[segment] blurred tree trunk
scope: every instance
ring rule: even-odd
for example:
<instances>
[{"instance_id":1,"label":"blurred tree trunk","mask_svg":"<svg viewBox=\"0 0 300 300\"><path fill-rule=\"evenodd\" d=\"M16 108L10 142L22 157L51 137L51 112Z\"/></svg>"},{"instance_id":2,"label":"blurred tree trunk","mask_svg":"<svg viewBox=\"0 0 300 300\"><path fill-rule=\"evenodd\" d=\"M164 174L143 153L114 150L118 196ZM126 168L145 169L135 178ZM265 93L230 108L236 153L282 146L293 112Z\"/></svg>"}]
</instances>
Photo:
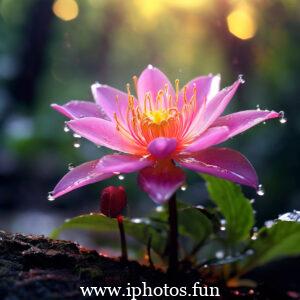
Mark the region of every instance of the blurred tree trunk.
<instances>
[{"instance_id":1,"label":"blurred tree trunk","mask_svg":"<svg viewBox=\"0 0 300 300\"><path fill-rule=\"evenodd\" d=\"M51 31L51 24L53 19L52 6L53 0L34 0L27 16L27 21L23 29L23 39L20 43L20 53L19 71L16 77L10 82L9 87L12 98L21 103L27 111L31 110L34 104L37 84L38 86L39 77L43 70L45 63L45 55Z\"/></svg>"}]
</instances>

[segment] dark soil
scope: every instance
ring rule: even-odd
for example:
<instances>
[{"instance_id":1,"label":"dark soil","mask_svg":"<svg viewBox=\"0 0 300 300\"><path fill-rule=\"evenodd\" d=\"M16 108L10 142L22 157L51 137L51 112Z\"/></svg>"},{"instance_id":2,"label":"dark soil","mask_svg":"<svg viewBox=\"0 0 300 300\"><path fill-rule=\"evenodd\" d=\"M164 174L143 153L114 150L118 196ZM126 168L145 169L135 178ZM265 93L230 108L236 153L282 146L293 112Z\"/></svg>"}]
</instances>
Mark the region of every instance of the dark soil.
<instances>
[{"instance_id":1,"label":"dark soil","mask_svg":"<svg viewBox=\"0 0 300 300\"><path fill-rule=\"evenodd\" d=\"M27 300L42 299L90 299L94 297L83 297L79 286L119 286L124 288L128 287L128 282L132 286L142 286L143 281L150 287L161 287L166 283L170 286L184 286L191 287L196 281L200 281L202 285L206 285L201 279L199 273L188 268L171 278L161 271L146 266L142 266L135 261L125 262L101 256L95 251L85 249L74 243L66 241L48 239L43 236L12 234L0 232L0 299L7 300L29 299ZM267 296L263 290L230 290L219 285L221 297L216 299L239 299L243 294L242 299L280 299L284 298L273 298L272 295ZM174 297L137 297L137 299L174 299ZM108 299L131 299L131 297L102 297L97 298ZM190 297L195 299L198 297Z\"/></svg>"}]
</instances>

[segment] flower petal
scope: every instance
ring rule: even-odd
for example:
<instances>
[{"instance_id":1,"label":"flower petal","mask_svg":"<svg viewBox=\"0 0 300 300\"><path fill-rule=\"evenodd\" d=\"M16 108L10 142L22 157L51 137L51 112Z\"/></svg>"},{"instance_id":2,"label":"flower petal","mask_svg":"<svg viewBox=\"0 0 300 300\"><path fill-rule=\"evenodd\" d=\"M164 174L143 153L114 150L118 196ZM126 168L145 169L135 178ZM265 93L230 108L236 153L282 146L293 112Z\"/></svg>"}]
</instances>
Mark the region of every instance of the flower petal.
<instances>
[{"instance_id":1,"label":"flower petal","mask_svg":"<svg viewBox=\"0 0 300 300\"><path fill-rule=\"evenodd\" d=\"M140 153L141 149L135 144L134 140L126 139L117 131L115 124L109 121L97 118L88 117L67 122L67 124L73 131L89 140L98 145L104 146L109 148L115 150L128 153Z\"/></svg>"},{"instance_id":2,"label":"flower petal","mask_svg":"<svg viewBox=\"0 0 300 300\"><path fill-rule=\"evenodd\" d=\"M138 176L138 183L141 188L146 192L155 203L161 204L166 202L176 191L185 181L185 175L183 171L179 168L174 165L171 161L162 161L154 165L146 168L141 171Z\"/></svg>"},{"instance_id":3,"label":"flower petal","mask_svg":"<svg viewBox=\"0 0 300 300\"><path fill-rule=\"evenodd\" d=\"M280 117L280 114L274 111L264 111L250 110L242 111L224 116L217 119L211 126L228 126L229 130L228 138L232 137L256 125L269 119L276 118Z\"/></svg>"},{"instance_id":4,"label":"flower petal","mask_svg":"<svg viewBox=\"0 0 300 300\"><path fill-rule=\"evenodd\" d=\"M124 116L126 115L126 111L128 106L128 97L127 93L125 93L119 90L106 85L102 85L98 83L94 83L91 88L94 98L96 102L105 112L111 120L114 120L114 114L116 113L121 119L124 123Z\"/></svg>"},{"instance_id":5,"label":"flower petal","mask_svg":"<svg viewBox=\"0 0 300 300\"><path fill-rule=\"evenodd\" d=\"M59 197L73 190L89 184L94 183L113 176L113 173L101 173L97 171L96 167L99 161L100 160L95 160L83 164L76 167L67 173L59 182L55 187L52 193L53 198Z\"/></svg>"},{"instance_id":6,"label":"flower petal","mask_svg":"<svg viewBox=\"0 0 300 300\"><path fill-rule=\"evenodd\" d=\"M146 93L150 92L151 95L153 100L155 100L157 95L160 90L165 90L165 86L168 85L168 92L172 97L173 98L175 97L175 93L172 85L166 75L157 68L156 68L151 65L149 65L141 74L138 80L137 86L137 90L139 102L142 106L144 105L144 101Z\"/></svg>"},{"instance_id":7,"label":"flower petal","mask_svg":"<svg viewBox=\"0 0 300 300\"><path fill-rule=\"evenodd\" d=\"M203 103L205 97L209 102L219 91L220 87L220 82L221 78L219 74L215 76L201 76L194 79L189 82L184 86L188 87L186 89L186 96L189 101L193 95L194 86L196 89L196 94L197 98L198 108L199 109ZM182 89L179 94L179 107L181 107L183 103L183 98L184 90Z\"/></svg>"},{"instance_id":8,"label":"flower petal","mask_svg":"<svg viewBox=\"0 0 300 300\"><path fill-rule=\"evenodd\" d=\"M111 172L115 174L125 173L129 173L134 172L149 166L153 164L154 163L153 161L146 158L140 157L142 156L124 155L114 154L112 155L107 155L100 159L96 167L97 171L102 172Z\"/></svg>"},{"instance_id":9,"label":"flower petal","mask_svg":"<svg viewBox=\"0 0 300 300\"><path fill-rule=\"evenodd\" d=\"M166 158L172 154L175 150L177 145L177 140L174 138L168 138L161 137L154 139L148 146L148 151L156 158L161 159Z\"/></svg>"},{"instance_id":10,"label":"flower petal","mask_svg":"<svg viewBox=\"0 0 300 300\"><path fill-rule=\"evenodd\" d=\"M241 79L238 79L234 84L229 87L223 89L219 92L208 102L207 102L205 110L203 114L204 119L202 124L201 129L202 132L208 128L224 111L230 101L233 97L235 93L241 82Z\"/></svg>"},{"instance_id":11,"label":"flower petal","mask_svg":"<svg viewBox=\"0 0 300 300\"><path fill-rule=\"evenodd\" d=\"M228 131L229 133L228 127L224 126L220 126L216 127L212 127L208 129L202 134L197 138L189 145L183 150L189 152L194 152L199 151L217 144L222 142L228 138Z\"/></svg>"},{"instance_id":12,"label":"flower petal","mask_svg":"<svg viewBox=\"0 0 300 300\"><path fill-rule=\"evenodd\" d=\"M258 187L258 180L257 175L255 170L251 164L243 155L236 151L230 149L224 148L210 148L201 151L192 155L183 155L176 160L181 166L185 167L194 171L208 174L225 179L241 184L250 186L256 188Z\"/></svg>"},{"instance_id":13,"label":"flower petal","mask_svg":"<svg viewBox=\"0 0 300 300\"><path fill-rule=\"evenodd\" d=\"M76 119L86 117L93 117L102 118L106 119L108 117L106 115L98 105L92 102L87 101L83 101L73 100L63 105L55 104L51 104L51 107L57 111L71 119Z\"/></svg>"},{"instance_id":14,"label":"flower petal","mask_svg":"<svg viewBox=\"0 0 300 300\"><path fill-rule=\"evenodd\" d=\"M109 155L105 156L100 159L88 162L76 167L67 173L59 182L56 186L53 191L53 197L56 198L73 190L89 184L91 184L108 178L120 173L129 173L137 171L153 164L153 161L142 158L137 156L125 155L117 155Z\"/></svg>"}]
</instances>

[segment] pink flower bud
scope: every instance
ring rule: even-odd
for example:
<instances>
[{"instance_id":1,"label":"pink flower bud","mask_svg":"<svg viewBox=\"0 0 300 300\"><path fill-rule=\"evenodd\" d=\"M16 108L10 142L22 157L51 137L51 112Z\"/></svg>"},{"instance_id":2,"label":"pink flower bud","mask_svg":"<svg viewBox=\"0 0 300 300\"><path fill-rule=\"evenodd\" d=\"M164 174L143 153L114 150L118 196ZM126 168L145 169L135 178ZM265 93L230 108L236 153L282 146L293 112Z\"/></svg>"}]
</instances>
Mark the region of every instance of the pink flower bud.
<instances>
[{"instance_id":1,"label":"pink flower bud","mask_svg":"<svg viewBox=\"0 0 300 300\"><path fill-rule=\"evenodd\" d=\"M101 213L109 217L114 218L118 217L121 213L127 203L127 196L125 190L122 186L117 187L115 186L110 186L103 189L101 195L101 200L100 204L101 208Z\"/></svg>"}]
</instances>

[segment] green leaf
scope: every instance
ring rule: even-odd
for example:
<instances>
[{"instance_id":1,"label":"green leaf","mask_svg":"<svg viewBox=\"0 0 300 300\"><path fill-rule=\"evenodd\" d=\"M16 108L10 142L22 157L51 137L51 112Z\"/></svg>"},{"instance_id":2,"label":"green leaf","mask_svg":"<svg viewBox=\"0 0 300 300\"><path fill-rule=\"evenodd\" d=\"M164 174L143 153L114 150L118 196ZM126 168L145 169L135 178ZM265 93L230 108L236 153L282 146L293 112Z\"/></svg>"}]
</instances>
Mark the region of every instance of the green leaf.
<instances>
[{"instance_id":1,"label":"green leaf","mask_svg":"<svg viewBox=\"0 0 300 300\"><path fill-rule=\"evenodd\" d=\"M240 186L237 185L225 180L219 179L215 177L206 175L202 175L206 182L207 186L208 192L212 201L217 205L220 210L226 221L226 228L228 240L231 242L236 242L244 240L249 237L250 231L254 224L254 216L252 207L250 202L243 194L241 190Z\"/></svg>"},{"instance_id":2,"label":"green leaf","mask_svg":"<svg viewBox=\"0 0 300 300\"><path fill-rule=\"evenodd\" d=\"M102 214L94 214L92 215L82 215L68 220L63 224L59 227L54 230L51 235L52 238L58 238L61 232L67 229L77 229L92 230L100 232L119 232L118 225L116 219L114 219L107 217ZM150 221L147 219L139 219L139 222L124 218L125 233L131 236L140 242L146 245L148 244L150 237L151 239L151 246L156 253L162 254L165 248L166 238L166 234L155 229L155 227L149 224Z\"/></svg>"},{"instance_id":3,"label":"green leaf","mask_svg":"<svg viewBox=\"0 0 300 300\"><path fill-rule=\"evenodd\" d=\"M257 235L257 239L251 242L250 247L254 251L252 256L250 256L244 265L242 269L249 270L255 267L268 263L272 261L283 257L292 256L296 256L300 255L300 222L284 221L277 221L271 228L264 227L260 230Z\"/></svg>"},{"instance_id":4,"label":"green leaf","mask_svg":"<svg viewBox=\"0 0 300 300\"><path fill-rule=\"evenodd\" d=\"M211 222L201 211L194 207L184 208L179 210L178 213L179 233L183 235L188 236L194 240L195 242L200 243L204 241L213 231L213 227Z\"/></svg>"},{"instance_id":5,"label":"green leaf","mask_svg":"<svg viewBox=\"0 0 300 300\"><path fill-rule=\"evenodd\" d=\"M206 239L213 231L213 226L211 220L199 209L195 207L188 206L186 203L178 201L177 203L178 223L178 231L180 235L187 236L194 240L196 243L200 243ZM151 220L157 225L161 224L165 224L167 226L168 218L168 205L164 205L159 208L159 211L156 210L151 216ZM168 227L165 227L167 231Z\"/></svg>"}]
</instances>

